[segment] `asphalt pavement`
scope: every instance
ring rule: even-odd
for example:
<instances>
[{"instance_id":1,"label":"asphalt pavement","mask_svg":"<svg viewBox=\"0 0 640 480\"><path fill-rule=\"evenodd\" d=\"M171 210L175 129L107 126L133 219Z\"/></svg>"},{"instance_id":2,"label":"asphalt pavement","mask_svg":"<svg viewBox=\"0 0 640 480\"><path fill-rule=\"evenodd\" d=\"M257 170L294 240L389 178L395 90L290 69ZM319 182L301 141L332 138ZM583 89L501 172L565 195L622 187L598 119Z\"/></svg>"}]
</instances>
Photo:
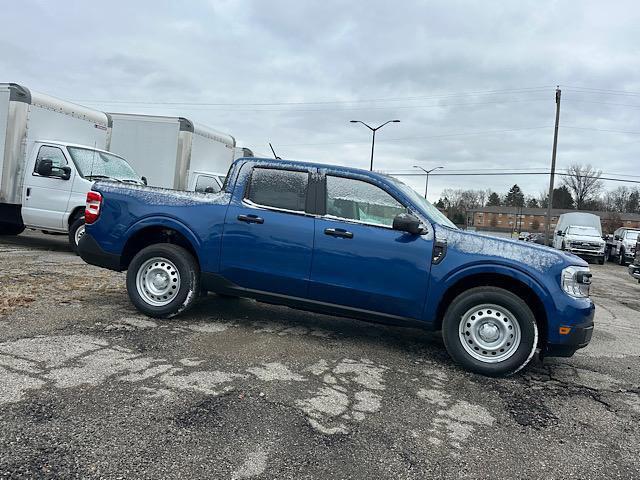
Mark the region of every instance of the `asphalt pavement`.
<instances>
[{"instance_id":1,"label":"asphalt pavement","mask_svg":"<svg viewBox=\"0 0 640 480\"><path fill-rule=\"evenodd\" d=\"M593 266L593 298L597 305L596 326L591 344L570 359L536 359L528 369L508 379L490 379L463 371L451 362L438 333L372 324L213 295L201 300L193 310L173 320L153 320L136 313L126 295L124 275L86 265L69 250L65 238L30 232L14 238L0 238L0 478L139 478L304 479L308 478L375 479L474 478L640 478L640 286L618 265Z\"/></svg>"}]
</instances>

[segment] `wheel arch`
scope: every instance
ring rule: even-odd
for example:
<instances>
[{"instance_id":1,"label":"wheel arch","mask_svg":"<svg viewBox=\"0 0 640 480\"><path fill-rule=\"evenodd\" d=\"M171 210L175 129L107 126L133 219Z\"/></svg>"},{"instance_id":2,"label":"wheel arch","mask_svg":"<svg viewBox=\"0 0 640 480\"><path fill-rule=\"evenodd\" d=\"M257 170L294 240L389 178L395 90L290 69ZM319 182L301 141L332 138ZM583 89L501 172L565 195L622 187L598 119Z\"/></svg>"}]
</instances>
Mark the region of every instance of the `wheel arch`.
<instances>
[{"instance_id":1,"label":"wheel arch","mask_svg":"<svg viewBox=\"0 0 640 480\"><path fill-rule=\"evenodd\" d=\"M200 243L195 235L186 227L176 222L168 222L165 220L159 223L147 220L140 223L132 227L132 231L129 235L122 251L121 260L121 266L126 270L134 256L141 250L146 247L154 244L163 243L175 244L184 248L195 258L199 265L201 264L199 256L197 252Z\"/></svg>"},{"instance_id":2,"label":"wheel arch","mask_svg":"<svg viewBox=\"0 0 640 480\"><path fill-rule=\"evenodd\" d=\"M67 219L67 227L69 228L76 220L84 215L85 206L76 206L70 213Z\"/></svg>"},{"instance_id":3,"label":"wheel arch","mask_svg":"<svg viewBox=\"0 0 640 480\"><path fill-rule=\"evenodd\" d=\"M496 272L471 272L466 275L458 276L446 290L441 298L436 311L435 326L437 330L441 328L444 316L451 302L461 293L474 287L485 286L498 287L513 293L524 300L533 312L539 332L538 345L542 346L547 342L548 316L544 303L541 297L542 287L532 279L528 285L520 275L515 275L507 270Z\"/></svg>"}]
</instances>

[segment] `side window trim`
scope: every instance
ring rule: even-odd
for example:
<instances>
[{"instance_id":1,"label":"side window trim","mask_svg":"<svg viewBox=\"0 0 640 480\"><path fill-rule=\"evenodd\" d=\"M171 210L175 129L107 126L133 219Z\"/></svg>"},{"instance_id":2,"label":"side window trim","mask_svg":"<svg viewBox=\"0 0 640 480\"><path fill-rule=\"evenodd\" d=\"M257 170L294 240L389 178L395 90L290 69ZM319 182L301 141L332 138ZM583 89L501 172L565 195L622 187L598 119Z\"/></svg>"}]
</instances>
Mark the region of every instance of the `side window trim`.
<instances>
[{"instance_id":1,"label":"side window trim","mask_svg":"<svg viewBox=\"0 0 640 480\"><path fill-rule=\"evenodd\" d=\"M403 207L409 211L411 211L411 209L405 205L405 203L399 199L391 192L379 185L365 178L358 178L337 172L324 171L322 175L322 188L318 188L318 196L321 207L318 209L321 211L318 215L326 219L342 221L349 223L392 230L394 229L390 226L372 223L364 221L335 216L327 214L327 177L332 176L351 180L360 181L367 183L375 187L380 189L389 195Z\"/></svg>"},{"instance_id":2,"label":"side window trim","mask_svg":"<svg viewBox=\"0 0 640 480\"><path fill-rule=\"evenodd\" d=\"M284 213L300 215L310 215L310 200L309 195L312 190L312 173L309 169L303 168L299 169L293 168L286 168L267 165L263 166L256 164L251 167L251 171L247 179L242 198L242 203L247 206ZM305 206L304 210L294 210L256 203L250 199L252 181L255 169L274 170L290 172L307 173L307 185L305 191Z\"/></svg>"}]
</instances>

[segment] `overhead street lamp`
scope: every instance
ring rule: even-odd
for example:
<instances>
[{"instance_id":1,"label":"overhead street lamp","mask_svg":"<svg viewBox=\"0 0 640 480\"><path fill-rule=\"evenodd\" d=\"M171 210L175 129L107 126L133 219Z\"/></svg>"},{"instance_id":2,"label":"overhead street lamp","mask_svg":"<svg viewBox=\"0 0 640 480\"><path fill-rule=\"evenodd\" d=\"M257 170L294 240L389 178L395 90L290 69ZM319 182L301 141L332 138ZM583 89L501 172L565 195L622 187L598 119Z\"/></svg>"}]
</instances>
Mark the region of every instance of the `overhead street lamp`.
<instances>
[{"instance_id":1,"label":"overhead street lamp","mask_svg":"<svg viewBox=\"0 0 640 480\"><path fill-rule=\"evenodd\" d=\"M414 165L413 167L421 170L426 173L425 191L424 198L427 199L428 187L429 178L429 174L435 170L445 168L442 166L435 167L429 170L427 170L424 168L420 166Z\"/></svg>"},{"instance_id":2,"label":"overhead street lamp","mask_svg":"<svg viewBox=\"0 0 640 480\"><path fill-rule=\"evenodd\" d=\"M384 126L389 123L398 123L401 121L396 119L397 120L390 120L374 128L363 122L358 120L351 120L350 123L361 123L372 131L372 140L371 155L370 170L373 171L373 159L374 153L375 139L376 131Z\"/></svg>"}]
</instances>

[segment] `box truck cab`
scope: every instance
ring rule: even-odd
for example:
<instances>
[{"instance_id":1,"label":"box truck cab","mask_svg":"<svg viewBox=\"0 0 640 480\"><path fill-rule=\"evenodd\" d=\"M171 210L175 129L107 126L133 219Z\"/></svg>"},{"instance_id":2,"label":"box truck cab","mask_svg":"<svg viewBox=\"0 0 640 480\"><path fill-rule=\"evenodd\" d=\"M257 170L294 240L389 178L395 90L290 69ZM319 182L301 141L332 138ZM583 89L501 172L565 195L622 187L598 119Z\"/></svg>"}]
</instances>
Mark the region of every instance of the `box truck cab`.
<instances>
[{"instance_id":1,"label":"box truck cab","mask_svg":"<svg viewBox=\"0 0 640 480\"><path fill-rule=\"evenodd\" d=\"M68 233L73 250L84 231L84 210L87 193L96 179L143 184L142 180L123 158L109 153L110 121L107 114L29 90L17 84L0 84L0 234L9 235L19 234L26 228L38 229L49 233Z\"/></svg>"},{"instance_id":2,"label":"box truck cab","mask_svg":"<svg viewBox=\"0 0 640 480\"><path fill-rule=\"evenodd\" d=\"M144 183L124 159L108 152L70 143L51 141L36 141L33 145L27 159L24 179L21 214L24 227L39 229L49 232L69 233L70 243L75 250L79 240L84 233L84 210L86 202L86 195L96 180L109 180L141 185Z\"/></svg>"},{"instance_id":3,"label":"box truck cab","mask_svg":"<svg viewBox=\"0 0 640 480\"><path fill-rule=\"evenodd\" d=\"M556 228L553 243L554 248L567 251L587 259L594 259L600 264L604 264L605 254L605 245L606 243L602 237L602 231L600 217L591 213L579 212L570 212L560 215Z\"/></svg>"}]
</instances>

